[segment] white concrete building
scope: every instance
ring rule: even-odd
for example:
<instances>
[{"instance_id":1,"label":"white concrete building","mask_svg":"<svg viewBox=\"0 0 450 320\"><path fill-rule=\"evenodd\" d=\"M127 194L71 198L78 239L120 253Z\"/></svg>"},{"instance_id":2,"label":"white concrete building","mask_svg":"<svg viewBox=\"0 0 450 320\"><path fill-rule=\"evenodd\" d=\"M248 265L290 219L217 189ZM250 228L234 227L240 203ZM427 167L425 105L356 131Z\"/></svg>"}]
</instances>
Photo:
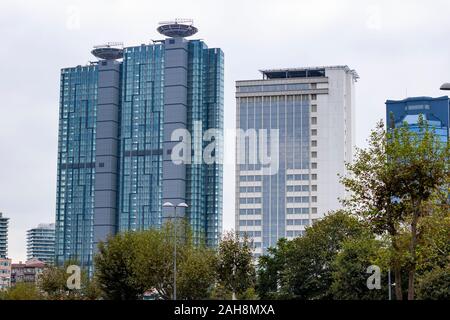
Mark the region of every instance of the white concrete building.
<instances>
[{"instance_id":1,"label":"white concrete building","mask_svg":"<svg viewBox=\"0 0 450 320\"><path fill-rule=\"evenodd\" d=\"M237 129L242 129L236 145L236 230L253 238L256 257L265 252L268 247L276 245L277 240L284 237L291 239L302 235L306 227L329 212L341 208L339 198L343 198L345 194L344 188L339 182L338 174L345 174L345 162L351 162L354 139L354 118L355 110L354 85L358 78L358 73L346 66L333 66L292 69L262 70L263 80L236 81L237 112ZM276 132L269 129L278 130L278 149L260 154L261 146L265 145L269 149L269 144L276 136ZM277 164L264 161L264 154L272 156L278 155ZM257 136L255 147L248 140ZM264 139L261 129L266 129L268 139Z\"/></svg>"}]
</instances>

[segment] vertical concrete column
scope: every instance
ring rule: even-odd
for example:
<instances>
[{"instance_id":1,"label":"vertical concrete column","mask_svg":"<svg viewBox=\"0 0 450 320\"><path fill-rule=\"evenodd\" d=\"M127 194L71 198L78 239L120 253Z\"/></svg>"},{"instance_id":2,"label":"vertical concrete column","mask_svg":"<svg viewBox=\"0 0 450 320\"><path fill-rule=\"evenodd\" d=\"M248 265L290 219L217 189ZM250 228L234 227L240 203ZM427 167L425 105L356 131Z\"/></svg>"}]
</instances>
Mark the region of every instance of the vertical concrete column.
<instances>
[{"instance_id":1,"label":"vertical concrete column","mask_svg":"<svg viewBox=\"0 0 450 320\"><path fill-rule=\"evenodd\" d=\"M175 164L172 160L172 148L181 141L176 139L172 140L172 133L178 129L187 129L187 106L188 74L188 42L183 38L170 38L165 40L164 93L164 121L163 154L163 195L162 193L163 202L170 202L176 205L182 202L186 202L186 164ZM174 216L174 208L163 208L163 222L169 218ZM178 217L184 217L185 213L184 208L178 208L177 213Z\"/></svg>"},{"instance_id":2,"label":"vertical concrete column","mask_svg":"<svg viewBox=\"0 0 450 320\"><path fill-rule=\"evenodd\" d=\"M118 166L119 151L118 147L119 141L119 115L120 93L120 73L121 63L114 60L100 60L98 67L98 84L97 107L96 130L96 152L95 195L93 233L94 254L97 250L97 246L100 241L105 241L108 237L116 233L117 224Z\"/></svg>"}]
</instances>

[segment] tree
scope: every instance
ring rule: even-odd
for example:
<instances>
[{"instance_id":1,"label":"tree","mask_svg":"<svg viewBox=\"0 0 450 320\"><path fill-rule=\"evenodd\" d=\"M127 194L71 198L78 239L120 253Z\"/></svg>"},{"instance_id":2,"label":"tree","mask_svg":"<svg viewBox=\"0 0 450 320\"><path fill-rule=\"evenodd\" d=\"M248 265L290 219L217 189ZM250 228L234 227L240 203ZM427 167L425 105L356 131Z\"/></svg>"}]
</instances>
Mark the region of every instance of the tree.
<instances>
[{"instance_id":1,"label":"tree","mask_svg":"<svg viewBox=\"0 0 450 320\"><path fill-rule=\"evenodd\" d=\"M421 117L418 132L411 131L406 124L401 127L385 131L383 123L379 123L376 129L371 132L368 149L358 149L353 163L346 165L350 174L342 179L342 183L350 193L350 198L342 200L344 204L365 219L378 234L389 234L394 252L391 263L395 276L397 300L403 299L401 270L404 264L408 271L408 299L414 299L414 281L417 264L417 246L419 242L419 227L421 218L430 214L426 209L426 204L443 191L448 190L449 176L449 144L442 143L429 127ZM398 243L402 233L407 233L409 240L408 251L406 255Z\"/></svg>"},{"instance_id":2,"label":"tree","mask_svg":"<svg viewBox=\"0 0 450 320\"><path fill-rule=\"evenodd\" d=\"M252 259L252 249L251 244L247 237L241 238L236 232L227 232L224 236L219 246L217 270L218 281L221 286L232 293L232 297L235 301L237 295L241 295L255 284L255 268Z\"/></svg>"},{"instance_id":3,"label":"tree","mask_svg":"<svg viewBox=\"0 0 450 320\"><path fill-rule=\"evenodd\" d=\"M78 262L74 261L67 261L63 266L53 266L47 267L39 277L38 288L45 294L48 299L57 300L96 300L102 295L95 279L90 279L87 271L82 269L81 272L81 289L69 289L67 286L67 281L70 275L66 272L69 265L78 265Z\"/></svg>"},{"instance_id":4,"label":"tree","mask_svg":"<svg viewBox=\"0 0 450 320\"><path fill-rule=\"evenodd\" d=\"M256 290L260 299L276 299L287 298L278 290L281 285L282 277L282 273L286 266L286 261L289 253L291 242L284 238L281 238L278 242L276 247L268 248L267 253L259 258L259 261L257 271L257 281Z\"/></svg>"},{"instance_id":5,"label":"tree","mask_svg":"<svg viewBox=\"0 0 450 320\"><path fill-rule=\"evenodd\" d=\"M96 278L103 292L106 299L123 300L141 299L144 293L149 290L156 292L158 297L165 299L173 299L174 287L174 228L177 228L177 276L177 299L203 299L209 297L215 281L215 253L204 246L193 244L191 234L185 223L177 224L167 223L160 229L152 229L144 231L120 234L110 239L105 243L100 245L100 251L96 258Z\"/></svg>"},{"instance_id":6,"label":"tree","mask_svg":"<svg viewBox=\"0 0 450 320\"><path fill-rule=\"evenodd\" d=\"M360 237L343 241L341 250L337 255L333 263L333 281L331 289L333 295L333 299L342 300L382 300L387 299L389 287L387 281L387 266L383 259L386 255L382 241L375 239L372 234L367 234ZM375 289L369 290L366 279L368 278L367 267L375 265L381 268L381 282L380 280L381 289Z\"/></svg>"},{"instance_id":7,"label":"tree","mask_svg":"<svg viewBox=\"0 0 450 320\"><path fill-rule=\"evenodd\" d=\"M333 295L330 289L333 281L333 263L337 255L342 248L342 242L345 240L359 237L364 233L365 227L357 219L342 211L338 211L330 214L307 229L304 236L294 239L286 252L286 262L284 270L282 270L281 292L296 299L310 300L323 299L331 299Z\"/></svg>"},{"instance_id":8,"label":"tree","mask_svg":"<svg viewBox=\"0 0 450 320\"><path fill-rule=\"evenodd\" d=\"M95 276L105 299L118 300L134 300L140 298L144 293L146 288L141 285L136 279L134 263L136 258L136 248L138 244L136 234L132 232L125 232L117 235L108 239L106 243L99 243L98 253L95 257Z\"/></svg>"},{"instance_id":9,"label":"tree","mask_svg":"<svg viewBox=\"0 0 450 320\"><path fill-rule=\"evenodd\" d=\"M215 268L217 261L216 253L212 250L203 246L198 247L190 247L186 248L185 257L180 263L179 268L179 274L177 275L178 287L178 295L184 299L193 300L197 300L210 298L214 284L216 279Z\"/></svg>"},{"instance_id":10,"label":"tree","mask_svg":"<svg viewBox=\"0 0 450 320\"><path fill-rule=\"evenodd\" d=\"M418 286L418 298L426 300L450 300L450 265L445 268L438 267L429 272L419 279Z\"/></svg>"},{"instance_id":11,"label":"tree","mask_svg":"<svg viewBox=\"0 0 450 320\"><path fill-rule=\"evenodd\" d=\"M43 298L37 287L33 284L20 282L3 293L3 295L2 299L7 300L42 300Z\"/></svg>"}]
</instances>

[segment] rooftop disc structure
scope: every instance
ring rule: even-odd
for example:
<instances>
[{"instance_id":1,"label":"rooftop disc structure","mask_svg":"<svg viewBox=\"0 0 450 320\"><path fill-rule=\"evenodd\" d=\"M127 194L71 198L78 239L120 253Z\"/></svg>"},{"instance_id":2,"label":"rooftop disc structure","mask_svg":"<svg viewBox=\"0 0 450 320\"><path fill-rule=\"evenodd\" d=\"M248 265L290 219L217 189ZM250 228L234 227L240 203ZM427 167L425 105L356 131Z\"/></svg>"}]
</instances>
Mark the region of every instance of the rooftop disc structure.
<instances>
[{"instance_id":1,"label":"rooftop disc structure","mask_svg":"<svg viewBox=\"0 0 450 320\"><path fill-rule=\"evenodd\" d=\"M163 35L174 38L177 37L182 37L182 38L191 36L197 33L198 29L193 26L193 19L176 19L173 21L168 21L160 22L159 25L160 25L157 29L158 32Z\"/></svg>"},{"instance_id":2,"label":"rooftop disc structure","mask_svg":"<svg viewBox=\"0 0 450 320\"><path fill-rule=\"evenodd\" d=\"M105 60L115 60L123 58L123 44L118 42L108 42L108 43L101 45L94 46L94 48L91 52L94 56L100 59Z\"/></svg>"}]
</instances>

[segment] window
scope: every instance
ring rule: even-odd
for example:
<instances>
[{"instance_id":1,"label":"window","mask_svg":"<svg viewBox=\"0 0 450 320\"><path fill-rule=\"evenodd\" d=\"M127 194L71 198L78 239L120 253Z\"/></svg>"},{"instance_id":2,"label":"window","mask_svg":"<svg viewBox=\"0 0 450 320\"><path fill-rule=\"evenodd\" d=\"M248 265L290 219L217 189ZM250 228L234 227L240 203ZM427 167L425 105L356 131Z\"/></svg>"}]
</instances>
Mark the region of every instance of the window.
<instances>
[{"instance_id":1,"label":"window","mask_svg":"<svg viewBox=\"0 0 450 320\"><path fill-rule=\"evenodd\" d=\"M317 112L317 105L311 105L311 112Z\"/></svg>"},{"instance_id":2,"label":"window","mask_svg":"<svg viewBox=\"0 0 450 320\"><path fill-rule=\"evenodd\" d=\"M311 132L312 137L313 136L317 136L317 129L312 129Z\"/></svg>"},{"instance_id":3,"label":"window","mask_svg":"<svg viewBox=\"0 0 450 320\"><path fill-rule=\"evenodd\" d=\"M317 163L313 162L311 165L312 170L313 169L317 169Z\"/></svg>"},{"instance_id":4,"label":"window","mask_svg":"<svg viewBox=\"0 0 450 320\"><path fill-rule=\"evenodd\" d=\"M317 158L317 152L315 151L314 150L311 154L312 158Z\"/></svg>"},{"instance_id":5,"label":"window","mask_svg":"<svg viewBox=\"0 0 450 320\"><path fill-rule=\"evenodd\" d=\"M317 83L311 83L311 89L317 89Z\"/></svg>"},{"instance_id":6,"label":"window","mask_svg":"<svg viewBox=\"0 0 450 320\"><path fill-rule=\"evenodd\" d=\"M313 125L317 125L317 117L312 117L311 120L311 124Z\"/></svg>"},{"instance_id":7,"label":"window","mask_svg":"<svg viewBox=\"0 0 450 320\"><path fill-rule=\"evenodd\" d=\"M317 180L317 174L312 174L312 180Z\"/></svg>"},{"instance_id":8,"label":"window","mask_svg":"<svg viewBox=\"0 0 450 320\"><path fill-rule=\"evenodd\" d=\"M317 202L317 196L312 196L312 202L315 203Z\"/></svg>"},{"instance_id":9,"label":"window","mask_svg":"<svg viewBox=\"0 0 450 320\"><path fill-rule=\"evenodd\" d=\"M312 208L312 212L313 214L317 214L318 212L317 208Z\"/></svg>"},{"instance_id":10,"label":"window","mask_svg":"<svg viewBox=\"0 0 450 320\"><path fill-rule=\"evenodd\" d=\"M312 94L311 96L311 100L317 100L317 94Z\"/></svg>"},{"instance_id":11,"label":"window","mask_svg":"<svg viewBox=\"0 0 450 320\"><path fill-rule=\"evenodd\" d=\"M312 140L311 144L313 148L314 147L317 147L317 140Z\"/></svg>"},{"instance_id":12,"label":"window","mask_svg":"<svg viewBox=\"0 0 450 320\"><path fill-rule=\"evenodd\" d=\"M312 191L317 191L317 185L312 185Z\"/></svg>"}]
</instances>

